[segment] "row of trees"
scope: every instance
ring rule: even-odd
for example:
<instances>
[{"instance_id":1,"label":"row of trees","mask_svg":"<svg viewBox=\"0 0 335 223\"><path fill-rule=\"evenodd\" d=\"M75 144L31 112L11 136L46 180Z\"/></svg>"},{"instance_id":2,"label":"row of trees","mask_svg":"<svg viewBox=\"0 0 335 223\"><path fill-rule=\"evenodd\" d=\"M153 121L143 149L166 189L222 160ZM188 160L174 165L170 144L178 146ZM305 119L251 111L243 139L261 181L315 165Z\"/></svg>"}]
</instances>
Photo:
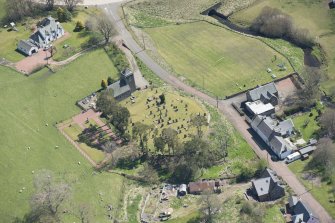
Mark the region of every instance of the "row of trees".
<instances>
[{"instance_id":1,"label":"row of trees","mask_svg":"<svg viewBox=\"0 0 335 223\"><path fill-rule=\"evenodd\" d=\"M284 13L280 9L272 8L267 6L262 9L260 14L253 22L251 26L252 30L257 32L268 37L275 38L284 38L299 46L306 47L311 47L315 44L313 39L307 29L298 28L294 26L292 19L290 16Z\"/></svg>"},{"instance_id":2,"label":"row of trees","mask_svg":"<svg viewBox=\"0 0 335 223\"><path fill-rule=\"evenodd\" d=\"M5 8L6 14L5 20L10 21L19 21L25 18L26 17L33 17L37 15L46 10L53 10L55 5L59 1L51 0L45 0L41 2L44 4L37 3L33 0L6 0ZM68 11L72 12L78 4L83 2L83 0L61 0L60 3L63 3Z\"/></svg>"}]
</instances>

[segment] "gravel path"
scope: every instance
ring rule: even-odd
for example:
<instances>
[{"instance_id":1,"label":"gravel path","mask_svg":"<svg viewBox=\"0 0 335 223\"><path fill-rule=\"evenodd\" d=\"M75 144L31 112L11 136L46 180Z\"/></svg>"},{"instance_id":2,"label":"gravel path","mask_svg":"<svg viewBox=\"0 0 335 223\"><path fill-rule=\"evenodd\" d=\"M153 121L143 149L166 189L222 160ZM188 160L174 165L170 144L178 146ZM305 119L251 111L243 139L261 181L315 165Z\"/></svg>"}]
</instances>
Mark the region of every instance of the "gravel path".
<instances>
[{"instance_id":1,"label":"gravel path","mask_svg":"<svg viewBox=\"0 0 335 223\"><path fill-rule=\"evenodd\" d=\"M115 23L120 35L130 49L134 53L158 76L164 81L178 89L180 89L197 97L210 104L216 106L217 104L217 100L196 89L189 86L184 83L176 77L172 75L160 66L151 58L150 58L146 52L142 50L125 27L121 19L118 14L118 9L122 3L118 3L116 4L105 5L99 6L104 9L113 22ZM274 162L269 159L269 166L276 171L293 190L297 195L301 195L301 199L306 202L319 217L322 223L332 223L334 222L328 213L306 189L284 163L280 162ZM241 134L253 149L258 156L267 160L268 154L261 145L257 144L249 131L249 127L242 116L241 118L230 104L229 100L224 102L223 100L218 103L219 109Z\"/></svg>"}]
</instances>

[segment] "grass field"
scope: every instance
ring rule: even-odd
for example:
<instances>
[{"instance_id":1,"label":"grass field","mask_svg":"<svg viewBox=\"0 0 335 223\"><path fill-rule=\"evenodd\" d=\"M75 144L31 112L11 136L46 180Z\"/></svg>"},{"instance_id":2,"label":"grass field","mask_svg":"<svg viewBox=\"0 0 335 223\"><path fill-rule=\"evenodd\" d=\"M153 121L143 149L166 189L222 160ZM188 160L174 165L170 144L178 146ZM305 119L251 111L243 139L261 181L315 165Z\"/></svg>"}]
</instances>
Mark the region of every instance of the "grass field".
<instances>
[{"instance_id":1,"label":"grass field","mask_svg":"<svg viewBox=\"0 0 335 223\"><path fill-rule=\"evenodd\" d=\"M307 28L321 45L325 51L328 62L328 74L332 80L324 83L323 86L326 90L331 91L335 86L335 53L334 49L335 41L335 26L334 22L335 14L335 10L330 10L328 7L328 1L324 1L320 0L316 1L303 0L299 1L283 0L279 1L275 0L261 0L250 7L237 13L230 17L231 20L242 25L249 25L259 13L264 6L268 6L281 9L292 17L296 26L303 28ZM312 16L305 16L310 15Z\"/></svg>"},{"instance_id":2,"label":"grass field","mask_svg":"<svg viewBox=\"0 0 335 223\"><path fill-rule=\"evenodd\" d=\"M271 74L267 73L267 68L271 68L274 74L278 77L285 76L293 71L286 59L263 43L258 40L240 35L204 22L198 22L174 26L170 26L148 29L145 30L153 40L159 53L178 75L185 78L190 81L192 85L205 89L216 95L222 97L230 95L238 92L272 80ZM279 71L277 64L284 63L288 69L285 71ZM272 60L276 55L277 59L274 63Z\"/></svg>"},{"instance_id":3,"label":"grass field","mask_svg":"<svg viewBox=\"0 0 335 223\"><path fill-rule=\"evenodd\" d=\"M52 170L57 177L71 183L73 190L73 199L66 205L76 205L83 202L90 205L96 222L108 222L106 215L106 205L111 203L114 207L118 207L122 194L123 178L107 173L99 173L95 174L91 166L54 126L55 122L68 119L80 111L75 105L76 100L89 94L100 87L100 81L115 70L104 51L98 50L80 58L76 61L54 73L46 73L45 69L28 78L21 75L9 69L0 66L0 102L4 105L0 109L0 120L1 124L0 135L1 146L0 171L0 196L5 202L0 203L0 218L2 222L11 222L13 217L21 217L29 211L29 198L33 191L32 180L34 176L31 172L43 169ZM63 222L69 222L70 216L66 216ZM19 189L26 187L23 193L19 193ZM75 219L70 222L79 221ZM58 150L54 147L58 145ZM77 165L80 160L81 165ZM28 145L31 149L27 150Z\"/></svg>"},{"instance_id":4,"label":"grass field","mask_svg":"<svg viewBox=\"0 0 335 223\"><path fill-rule=\"evenodd\" d=\"M5 15L5 0L0 0L0 19L2 19Z\"/></svg>"}]
</instances>

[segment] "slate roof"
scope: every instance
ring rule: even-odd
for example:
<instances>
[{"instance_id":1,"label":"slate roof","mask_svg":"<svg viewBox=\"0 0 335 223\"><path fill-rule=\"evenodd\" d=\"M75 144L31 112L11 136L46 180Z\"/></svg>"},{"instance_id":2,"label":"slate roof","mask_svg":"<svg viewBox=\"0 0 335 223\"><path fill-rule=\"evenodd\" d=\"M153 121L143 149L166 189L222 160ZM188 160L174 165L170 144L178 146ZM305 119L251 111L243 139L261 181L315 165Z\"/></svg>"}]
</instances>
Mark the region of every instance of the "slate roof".
<instances>
[{"instance_id":1,"label":"slate roof","mask_svg":"<svg viewBox=\"0 0 335 223\"><path fill-rule=\"evenodd\" d=\"M278 127L277 125L274 129L275 131L280 133L282 135L286 135L288 132L290 136L294 131L294 125L292 120L290 119L286 119L288 120L285 120L281 122L279 122Z\"/></svg>"},{"instance_id":2,"label":"slate roof","mask_svg":"<svg viewBox=\"0 0 335 223\"><path fill-rule=\"evenodd\" d=\"M260 179L254 180L252 182L258 196L262 196L265 195L270 194L273 189L277 187L281 187L279 178L278 178L276 173L272 170L268 168L262 172L261 177Z\"/></svg>"},{"instance_id":3,"label":"slate roof","mask_svg":"<svg viewBox=\"0 0 335 223\"><path fill-rule=\"evenodd\" d=\"M38 29L35 33L30 36L30 39L34 41L36 43L40 44L45 40L47 35L52 35L50 34L54 33L58 31L56 30L63 29L59 22L56 22L55 19L50 16L48 17L43 19L39 24Z\"/></svg>"},{"instance_id":4,"label":"slate roof","mask_svg":"<svg viewBox=\"0 0 335 223\"><path fill-rule=\"evenodd\" d=\"M36 47L33 43L28 40L20 40L19 45L18 43L18 48L26 49L24 50L27 52L28 52L32 49L30 48L36 48Z\"/></svg>"},{"instance_id":5,"label":"slate roof","mask_svg":"<svg viewBox=\"0 0 335 223\"><path fill-rule=\"evenodd\" d=\"M125 93L130 91L131 90L129 85L125 84L124 84L123 80L119 80L108 86L108 89L112 89L113 91L113 97L115 98Z\"/></svg>"},{"instance_id":6,"label":"slate roof","mask_svg":"<svg viewBox=\"0 0 335 223\"><path fill-rule=\"evenodd\" d=\"M248 92L247 93L252 101L260 100L261 98L262 97L268 99L275 94L278 93L278 92L274 83L270 83L262 86L260 86Z\"/></svg>"},{"instance_id":7,"label":"slate roof","mask_svg":"<svg viewBox=\"0 0 335 223\"><path fill-rule=\"evenodd\" d=\"M290 207L292 210L294 215L292 217L292 221L295 222L299 222L299 220L302 220L303 222L310 223L318 223L320 222L317 217L312 211L308 205L301 200L297 199L299 198L295 196L291 196L290 198L289 196L289 203Z\"/></svg>"},{"instance_id":8,"label":"slate roof","mask_svg":"<svg viewBox=\"0 0 335 223\"><path fill-rule=\"evenodd\" d=\"M270 141L270 145L275 152L280 153L282 151L286 151L291 150L297 148L293 145L292 145L286 140L283 137L279 136L274 136Z\"/></svg>"}]
</instances>

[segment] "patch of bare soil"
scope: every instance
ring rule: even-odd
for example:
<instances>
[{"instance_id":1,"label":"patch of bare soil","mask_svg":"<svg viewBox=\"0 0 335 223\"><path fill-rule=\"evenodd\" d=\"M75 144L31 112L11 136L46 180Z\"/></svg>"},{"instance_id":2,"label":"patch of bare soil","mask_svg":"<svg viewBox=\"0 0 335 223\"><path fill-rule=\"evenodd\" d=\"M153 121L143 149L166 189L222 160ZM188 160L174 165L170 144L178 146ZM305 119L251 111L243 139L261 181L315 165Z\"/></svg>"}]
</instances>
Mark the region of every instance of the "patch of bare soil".
<instances>
[{"instance_id":1,"label":"patch of bare soil","mask_svg":"<svg viewBox=\"0 0 335 223\"><path fill-rule=\"evenodd\" d=\"M315 186L320 187L321 185L321 178L319 176L318 177L316 173L308 172L306 172L302 174L302 179L306 180L307 181L308 181L314 185L312 186Z\"/></svg>"}]
</instances>

